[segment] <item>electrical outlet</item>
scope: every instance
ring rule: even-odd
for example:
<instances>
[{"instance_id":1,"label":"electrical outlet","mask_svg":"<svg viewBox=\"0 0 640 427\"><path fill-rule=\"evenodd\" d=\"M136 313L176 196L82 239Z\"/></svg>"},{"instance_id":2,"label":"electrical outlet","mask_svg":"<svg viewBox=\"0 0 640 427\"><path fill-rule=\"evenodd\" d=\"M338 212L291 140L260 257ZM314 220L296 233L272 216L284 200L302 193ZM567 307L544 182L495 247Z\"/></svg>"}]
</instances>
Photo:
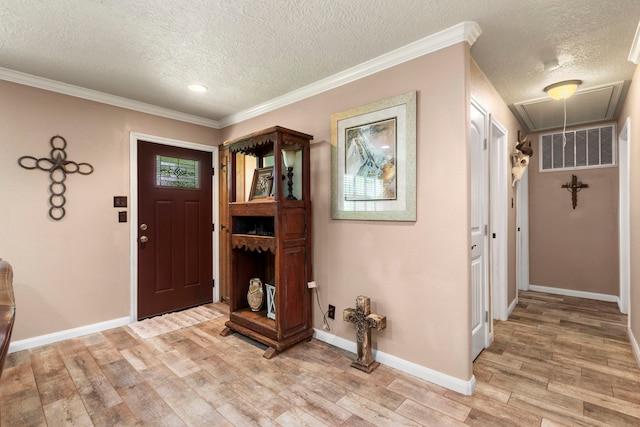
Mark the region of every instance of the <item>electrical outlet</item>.
<instances>
[{"instance_id":1,"label":"electrical outlet","mask_svg":"<svg viewBox=\"0 0 640 427\"><path fill-rule=\"evenodd\" d=\"M308 288L316 288L317 286L316 282L315 281L311 281L307 283Z\"/></svg>"},{"instance_id":2,"label":"electrical outlet","mask_svg":"<svg viewBox=\"0 0 640 427\"><path fill-rule=\"evenodd\" d=\"M331 319L335 319L335 306L331 305L328 306L327 317L329 317Z\"/></svg>"}]
</instances>

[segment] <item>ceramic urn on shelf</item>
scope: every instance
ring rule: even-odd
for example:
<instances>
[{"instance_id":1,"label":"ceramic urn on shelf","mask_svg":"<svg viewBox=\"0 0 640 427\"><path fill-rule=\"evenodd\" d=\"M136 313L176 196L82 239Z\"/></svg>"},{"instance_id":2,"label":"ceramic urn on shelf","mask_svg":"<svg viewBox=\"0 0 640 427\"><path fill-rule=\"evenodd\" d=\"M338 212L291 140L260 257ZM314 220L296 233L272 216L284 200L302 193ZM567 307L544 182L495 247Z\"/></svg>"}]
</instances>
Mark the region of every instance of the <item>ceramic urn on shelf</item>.
<instances>
[{"instance_id":1,"label":"ceramic urn on shelf","mask_svg":"<svg viewBox=\"0 0 640 427\"><path fill-rule=\"evenodd\" d=\"M262 307L264 300L264 294L262 281L258 278L251 278L249 288L247 295L248 304L252 311L259 311Z\"/></svg>"}]
</instances>

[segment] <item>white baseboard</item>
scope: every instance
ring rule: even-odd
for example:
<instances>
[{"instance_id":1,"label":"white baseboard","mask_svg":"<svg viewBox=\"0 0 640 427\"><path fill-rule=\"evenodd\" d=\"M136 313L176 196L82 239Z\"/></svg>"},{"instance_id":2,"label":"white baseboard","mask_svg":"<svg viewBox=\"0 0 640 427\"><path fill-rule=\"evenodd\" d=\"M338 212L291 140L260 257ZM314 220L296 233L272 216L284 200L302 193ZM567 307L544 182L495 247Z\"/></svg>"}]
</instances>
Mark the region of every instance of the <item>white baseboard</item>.
<instances>
[{"instance_id":1,"label":"white baseboard","mask_svg":"<svg viewBox=\"0 0 640 427\"><path fill-rule=\"evenodd\" d=\"M595 300L619 303L619 297L615 295L602 294L596 293L572 290L565 289L552 287L541 286L535 285L529 285L529 290L532 291L542 292L559 295L576 297Z\"/></svg>"},{"instance_id":2,"label":"white baseboard","mask_svg":"<svg viewBox=\"0 0 640 427\"><path fill-rule=\"evenodd\" d=\"M517 305L518 300L517 295L509 306L507 310L507 318L509 317Z\"/></svg>"},{"instance_id":3,"label":"white baseboard","mask_svg":"<svg viewBox=\"0 0 640 427\"><path fill-rule=\"evenodd\" d=\"M629 314L628 312L628 308L622 307L622 302L621 298L618 298L617 300L617 304L619 309L622 314Z\"/></svg>"},{"instance_id":4,"label":"white baseboard","mask_svg":"<svg viewBox=\"0 0 640 427\"><path fill-rule=\"evenodd\" d=\"M131 322L129 316L120 318L80 327L66 330L49 334L12 342L10 343L9 352L10 353L37 347L69 339L75 338L93 333L100 332L105 330L128 325Z\"/></svg>"},{"instance_id":5,"label":"white baseboard","mask_svg":"<svg viewBox=\"0 0 640 427\"><path fill-rule=\"evenodd\" d=\"M638 365L640 368L640 347L633 334L631 328L628 329L628 334L632 348L634 354Z\"/></svg>"},{"instance_id":6,"label":"white baseboard","mask_svg":"<svg viewBox=\"0 0 640 427\"><path fill-rule=\"evenodd\" d=\"M472 395L477 381L473 375L470 380L466 381L425 367L389 354L375 350L371 353L376 361L393 368L449 389L465 395ZM356 343L318 329L315 329L314 337L319 340L354 353L358 350Z\"/></svg>"}]
</instances>

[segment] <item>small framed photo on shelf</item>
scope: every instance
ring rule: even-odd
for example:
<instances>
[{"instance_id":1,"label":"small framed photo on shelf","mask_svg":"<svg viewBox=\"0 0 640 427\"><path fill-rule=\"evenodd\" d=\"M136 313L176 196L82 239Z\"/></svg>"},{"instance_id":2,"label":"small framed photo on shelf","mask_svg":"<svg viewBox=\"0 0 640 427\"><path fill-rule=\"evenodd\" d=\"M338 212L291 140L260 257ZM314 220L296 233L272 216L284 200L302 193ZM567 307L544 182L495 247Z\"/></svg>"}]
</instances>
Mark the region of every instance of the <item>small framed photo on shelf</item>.
<instances>
[{"instance_id":1,"label":"small framed photo on shelf","mask_svg":"<svg viewBox=\"0 0 640 427\"><path fill-rule=\"evenodd\" d=\"M273 166L268 167L260 168L254 170L253 179L249 196L249 200L265 198L272 196L273 180Z\"/></svg>"}]
</instances>

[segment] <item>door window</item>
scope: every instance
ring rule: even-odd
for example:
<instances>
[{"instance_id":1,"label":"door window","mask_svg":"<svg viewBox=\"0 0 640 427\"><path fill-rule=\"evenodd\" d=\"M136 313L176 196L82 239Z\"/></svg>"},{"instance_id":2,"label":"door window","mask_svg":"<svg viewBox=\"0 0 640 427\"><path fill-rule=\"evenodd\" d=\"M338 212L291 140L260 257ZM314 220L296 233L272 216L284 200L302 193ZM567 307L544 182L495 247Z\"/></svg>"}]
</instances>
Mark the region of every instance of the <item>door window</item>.
<instances>
[{"instance_id":1,"label":"door window","mask_svg":"<svg viewBox=\"0 0 640 427\"><path fill-rule=\"evenodd\" d=\"M199 161L195 160L156 155L156 185L163 187L172 187L200 189L199 176Z\"/></svg>"}]
</instances>

